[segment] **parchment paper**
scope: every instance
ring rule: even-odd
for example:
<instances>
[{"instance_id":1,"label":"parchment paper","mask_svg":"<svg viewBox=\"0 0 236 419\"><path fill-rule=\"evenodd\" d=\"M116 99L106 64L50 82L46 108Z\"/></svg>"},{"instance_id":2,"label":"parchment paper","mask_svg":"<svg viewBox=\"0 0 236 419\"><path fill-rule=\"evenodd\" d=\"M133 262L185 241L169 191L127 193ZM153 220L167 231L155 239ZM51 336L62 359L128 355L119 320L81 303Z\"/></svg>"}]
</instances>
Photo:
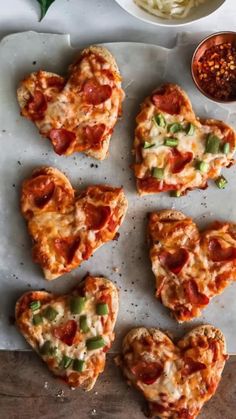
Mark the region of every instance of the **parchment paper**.
<instances>
[{"instance_id":1,"label":"parchment paper","mask_svg":"<svg viewBox=\"0 0 236 419\"><path fill-rule=\"evenodd\" d=\"M116 351L119 347L121 339L130 327L144 325L167 329L175 334L180 335L196 324L209 322L222 329L227 338L229 354L236 352L235 326L236 322L236 284L230 285L221 296L215 298L197 321L180 326L170 317L169 312L154 297L154 278L151 269L146 241L146 214L150 211L163 208L176 208L195 218L201 227L214 219L228 219L236 222L235 194L236 190L236 168L231 168L225 173L229 183L227 189L219 191L212 182L207 191L194 191L186 197L176 199L164 194L140 198L136 192L133 174L129 167L132 161L131 148L133 139L134 119L138 111L140 102L162 81L169 81L178 83L186 90L199 116L210 116L235 123L236 112L235 107L228 108L220 106L203 97L196 89L191 79L189 68L191 55L198 40L202 39L203 33L197 36L183 35L174 49L170 50L158 46L132 43L120 43L106 44L116 58L123 76L123 84L126 94L122 119L118 122L111 142L109 158L101 163L79 154L68 157L57 156L53 151L49 141L41 138L33 124L20 116L15 93L19 81L30 72L41 69L65 74L67 66L76 54L76 49L71 48L69 35L41 34L26 32L9 36L0 43L0 164L1 186L0 229L1 233L0 246L1 271L0 276L0 349L27 349L27 345L12 323L16 299L26 290L44 288L58 293L69 291L88 271L92 274L103 274L115 282L120 289L120 309L116 329L116 341L112 350ZM32 169L42 165L50 165L55 166L66 173L74 186L78 188L97 183L107 183L124 186L129 202L129 210L120 232L119 241L107 244L95 253L94 257L72 272L50 283L44 280L40 267L32 262L31 253L31 242L23 219L19 210L19 193L22 180L31 174ZM77 49L84 47L79 45Z\"/></svg>"}]
</instances>

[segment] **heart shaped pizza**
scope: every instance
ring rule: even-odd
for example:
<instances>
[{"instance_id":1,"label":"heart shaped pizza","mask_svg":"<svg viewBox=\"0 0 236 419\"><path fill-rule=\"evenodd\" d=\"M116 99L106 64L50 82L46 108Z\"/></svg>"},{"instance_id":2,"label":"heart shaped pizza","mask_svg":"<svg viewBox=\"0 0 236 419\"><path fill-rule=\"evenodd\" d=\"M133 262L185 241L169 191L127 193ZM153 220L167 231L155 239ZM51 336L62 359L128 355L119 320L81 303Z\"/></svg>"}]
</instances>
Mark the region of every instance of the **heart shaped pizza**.
<instances>
[{"instance_id":1,"label":"heart shaped pizza","mask_svg":"<svg viewBox=\"0 0 236 419\"><path fill-rule=\"evenodd\" d=\"M118 307L118 292L115 286L107 278L87 276L70 294L59 296L54 295L45 291L33 291L23 294L17 302L15 312L17 325L27 341L46 363L54 375L62 379L71 387L81 387L87 390L92 390L98 376L104 369L107 350L111 347L114 337L113 331L117 317Z\"/></svg>"},{"instance_id":2,"label":"heart shaped pizza","mask_svg":"<svg viewBox=\"0 0 236 419\"><path fill-rule=\"evenodd\" d=\"M188 321L201 315L201 310L208 305L211 299L215 296L222 293L227 286L236 279L236 224L225 222L215 222L200 233L196 225L191 218L187 217L182 213L174 210L165 210L151 213L149 217L148 234L150 245L150 256L152 264L152 269L156 279L156 297L160 299L163 305L169 308L179 322Z\"/></svg>"},{"instance_id":3,"label":"heart shaped pizza","mask_svg":"<svg viewBox=\"0 0 236 419\"><path fill-rule=\"evenodd\" d=\"M173 196L180 196L195 188L206 189L208 179L215 179L218 188L224 188L227 182L220 174L223 167L230 167L234 162L233 157L236 147L236 133L231 127L220 121L210 119L200 120L195 116L189 99L184 91L176 85L170 84L165 84L153 92L144 102L141 106L141 110L136 119L137 124L134 143L135 162L134 167L138 192L142 195L170 191Z\"/></svg>"},{"instance_id":4,"label":"heart shaped pizza","mask_svg":"<svg viewBox=\"0 0 236 419\"><path fill-rule=\"evenodd\" d=\"M194 329L183 338L175 345L170 338L159 330L142 328L132 329L124 338L121 356L117 358L117 363L121 368L128 382L142 392L148 403L150 416L157 416L161 418L184 419L195 419L203 406L214 394L220 381L227 356L225 339L221 331L209 325L204 325Z\"/></svg>"},{"instance_id":5,"label":"heart shaped pizza","mask_svg":"<svg viewBox=\"0 0 236 419\"><path fill-rule=\"evenodd\" d=\"M96 185L88 187L77 195L65 175L55 168L49 167L44 167L34 171L31 177L23 182L21 197L21 211L28 224L28 229L33 241L33 258L35 262L40 264L43 269L46 279L51 280L79 266L83 261L88 259L101 245L115 238L118 230L124 218L127 208L127 201L122 188L117 188L105 185Z\"/></svg>"},{"instance_id":6,"label":"heart shaped pizza","mask_svg":"<svg viewBox=\"0 0 236 419\"><path fill-rule=\"evenodd\" d=\"M65 78L53 73L42 71L32 73L21 82L17 92L18 101L21 109L21 114L35 123L41 135L50 139L55 152L60 155L69 155L75 152L83 152L92 157L102 160L107 156L111 136L118 117L121 113L121 104L124 97L124 93L121 87L121 77L115 59L107 49L99 46L92 46L82 51L76 62L69 67L68 76Z\"/></svg>"}]
</instances>

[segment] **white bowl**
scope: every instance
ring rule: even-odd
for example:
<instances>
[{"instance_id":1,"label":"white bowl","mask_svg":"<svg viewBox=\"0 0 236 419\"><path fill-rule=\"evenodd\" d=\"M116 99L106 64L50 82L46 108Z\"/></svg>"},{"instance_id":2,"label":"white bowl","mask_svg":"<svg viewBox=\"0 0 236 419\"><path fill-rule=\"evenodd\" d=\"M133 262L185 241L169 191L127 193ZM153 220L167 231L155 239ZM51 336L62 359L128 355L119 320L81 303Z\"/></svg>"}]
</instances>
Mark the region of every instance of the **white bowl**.
<instances>
[{"instance_id":1,"label":"white bowl","mask_svg":"<svg viewBox=\"0 0 236 419\"><path fill-rule=\"evenodd\" d=\"M181 26L186 25L204 18L215 12L217 10L224 4L226 0L208 0L204 3L198 7L192 9L187 17L180 19L166 19L160 18L147 12L135 4L133 0L115 0L120 6L130 14L139 19L148 23L160 26L170 26L168 27Z\"/></svg>"}]
</instances>

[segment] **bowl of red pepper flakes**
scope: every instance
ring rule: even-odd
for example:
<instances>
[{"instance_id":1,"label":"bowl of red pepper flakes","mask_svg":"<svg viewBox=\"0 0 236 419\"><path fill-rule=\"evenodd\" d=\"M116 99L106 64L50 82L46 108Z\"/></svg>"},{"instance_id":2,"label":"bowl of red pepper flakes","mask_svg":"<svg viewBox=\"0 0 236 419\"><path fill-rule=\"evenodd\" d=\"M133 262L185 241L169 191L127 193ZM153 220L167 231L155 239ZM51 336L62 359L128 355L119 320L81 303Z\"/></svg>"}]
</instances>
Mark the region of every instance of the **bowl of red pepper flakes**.
<instances>
[{"instance_id":1,"label":"bowl of red pepper flakes","mask_svg":"<svg viewBox=\"0 0 236 419\"><path fill-rule=\"evenodd\" d=\"M200 43L193 54L191 66L192 77L199 90L207 97L215 101L223 103L228 103L236 101L236 32L220 32L209 36Z\"/></svg>"}]
</instances>

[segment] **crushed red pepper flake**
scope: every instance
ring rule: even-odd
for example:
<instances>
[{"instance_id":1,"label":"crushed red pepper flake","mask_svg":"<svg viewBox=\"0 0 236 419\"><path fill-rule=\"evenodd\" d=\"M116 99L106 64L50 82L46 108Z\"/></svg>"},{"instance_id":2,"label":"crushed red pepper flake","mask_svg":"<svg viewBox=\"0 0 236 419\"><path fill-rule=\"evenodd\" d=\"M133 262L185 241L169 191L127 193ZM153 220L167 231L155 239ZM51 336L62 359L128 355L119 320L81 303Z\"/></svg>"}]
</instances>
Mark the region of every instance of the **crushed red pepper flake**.
<instances>
[{"instance_id":1,"label":"crushed red pepper flake","mask_svg":"<svg viewBox=\"0 0 236 419\"><path fill-rule=\"evenodd\" d=\"M200 86L208 95L216 99L226 101L236 99L236 47L229 43L224 43L215 45L205 51L205 52L199 60L197 64L197 74Z\"/></svg>"}]
</instances>

